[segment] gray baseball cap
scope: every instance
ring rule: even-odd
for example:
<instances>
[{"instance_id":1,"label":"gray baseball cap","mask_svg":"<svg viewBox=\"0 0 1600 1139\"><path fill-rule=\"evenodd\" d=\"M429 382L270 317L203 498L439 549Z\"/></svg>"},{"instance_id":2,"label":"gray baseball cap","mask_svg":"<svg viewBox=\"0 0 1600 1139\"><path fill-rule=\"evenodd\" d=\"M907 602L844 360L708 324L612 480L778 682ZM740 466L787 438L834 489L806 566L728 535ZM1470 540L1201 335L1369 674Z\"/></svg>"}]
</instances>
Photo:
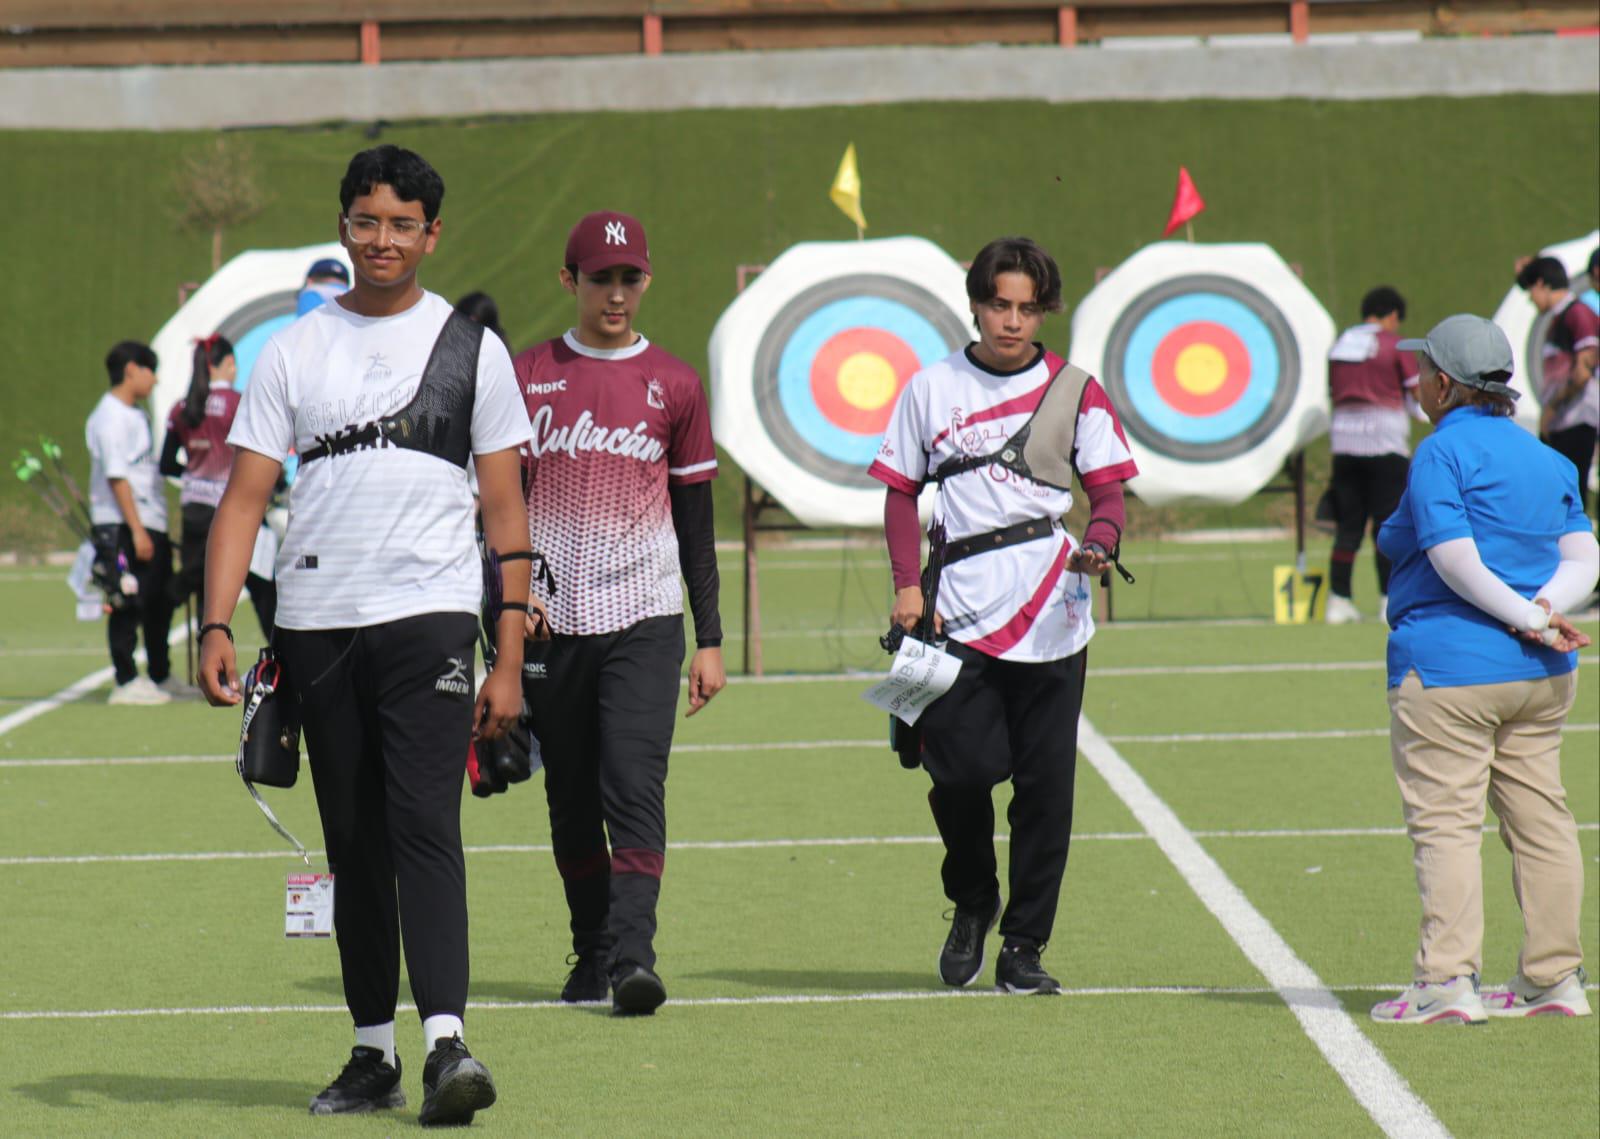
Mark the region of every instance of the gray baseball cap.
<instances>
[{"instance_id":1,"label":"gray baseball cap","mask_svg":"<svg viewBox=\"0 0 1600 1139\"><path fill-rule=\"evenodd\" d=\"M1511 345L1504 332L1490 320L1471 314L1458 314L1446 318L1433 327L1425 338L1400 340L1398 349L1423 352L1445 374L1454 380L1478 389L1517 398L1520 394L1507 384L1484 378L1493 373L1514 371Z\"/></svg>"}]
</instances>

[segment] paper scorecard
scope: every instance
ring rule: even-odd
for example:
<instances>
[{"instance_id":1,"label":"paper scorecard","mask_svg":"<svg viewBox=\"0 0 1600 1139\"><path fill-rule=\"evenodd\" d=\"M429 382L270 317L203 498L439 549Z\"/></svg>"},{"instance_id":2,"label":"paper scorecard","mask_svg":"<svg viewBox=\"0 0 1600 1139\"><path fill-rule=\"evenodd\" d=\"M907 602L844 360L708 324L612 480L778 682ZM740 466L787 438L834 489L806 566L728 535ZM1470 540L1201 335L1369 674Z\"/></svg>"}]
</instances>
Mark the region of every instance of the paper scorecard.
<instances>
[{"instance_id":1,"label":"paper scorecard","mask_svg":"<svg viewBox=\"0 0 1600 1139\"><path fill-rule=\"evenodd\" d=\"M861 695L866 701L898 718L908 725L914 725L927 706L951 688L961 668L960 659L937 647L908 637L902 644L894 659L887 678L875 684Z\"/></svg>"}]
</instances>

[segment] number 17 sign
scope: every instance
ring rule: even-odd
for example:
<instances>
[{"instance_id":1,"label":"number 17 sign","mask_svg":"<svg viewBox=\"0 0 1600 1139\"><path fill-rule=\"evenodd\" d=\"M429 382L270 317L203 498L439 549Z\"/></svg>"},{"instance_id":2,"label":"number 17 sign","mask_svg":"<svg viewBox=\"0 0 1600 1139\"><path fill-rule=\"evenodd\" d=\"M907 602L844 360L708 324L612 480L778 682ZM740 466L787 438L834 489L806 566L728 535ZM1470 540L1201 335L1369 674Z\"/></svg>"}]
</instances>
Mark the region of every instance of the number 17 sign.
<instances>
[{"instance_id":1,"label":"number 17 sign","mask_svg":"<svg viewBox=\"0 0 1600 1139\"><path fill-rule=\"evenodd\" d=\"M1317 573L1308 574L1298 570L1293 566L1275 566L1273 573L1273 603L1275 624L1303 624L1320 621L1324 618L1326 597L1323 574Z\"/></svg>"}]
</instances>

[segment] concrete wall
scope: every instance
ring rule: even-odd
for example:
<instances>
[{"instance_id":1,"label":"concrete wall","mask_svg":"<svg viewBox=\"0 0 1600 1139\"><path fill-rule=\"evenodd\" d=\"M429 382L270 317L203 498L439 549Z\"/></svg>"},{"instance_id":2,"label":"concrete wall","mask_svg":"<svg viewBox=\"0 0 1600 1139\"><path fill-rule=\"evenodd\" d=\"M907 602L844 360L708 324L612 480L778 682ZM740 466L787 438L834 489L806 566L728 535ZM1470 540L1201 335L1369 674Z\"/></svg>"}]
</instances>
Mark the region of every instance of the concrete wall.
<instances>
[{"instance_id":1,"label":"concrete wall","mask_svg":"<svg viewBox=\"0 0 1600 1139\"><path fill-rule=\"evenodd\" d=\"M1600 93L1600 37L1525 36L1484 39L1355 42L1106 48L1004 47L864 49L403 64L8 70L0 73L0 129L187 129L559 112L1022 99L1063 103L1126 100L1166 101L1192 98L1349 100L1435 96Z\"/></svg>"}]
</instances>

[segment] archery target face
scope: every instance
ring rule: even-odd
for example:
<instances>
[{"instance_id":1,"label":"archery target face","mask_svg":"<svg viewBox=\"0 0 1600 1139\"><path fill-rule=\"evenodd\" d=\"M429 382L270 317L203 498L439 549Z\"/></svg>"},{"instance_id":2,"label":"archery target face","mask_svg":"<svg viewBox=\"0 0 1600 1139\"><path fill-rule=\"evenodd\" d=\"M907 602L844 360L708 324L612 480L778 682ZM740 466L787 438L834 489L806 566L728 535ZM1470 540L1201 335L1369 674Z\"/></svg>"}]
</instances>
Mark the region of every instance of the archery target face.
<instances>
[{"instance_id":1,"label":"archery target face","mask_svg":"<svg viewBox=\"0 0 1600 1139\"><path fill-rule=\"evenodd\" d=\"M1227 458L1249 450L1283 420L1298 385L1298 357L1292 333L1279 310L1257 290L1237 280L1218 276L1181 276L1151 287L1126 308L1113 326L1102 378L1127 430L1145 444L1178 458L1203 461Z\"/></svg>"},{"instance_id":2,"label":"archery target face","mask_svg":"<svg viewBox=\"0 0 1600 1139\"><path fill-rule=\"evenodd\" d=\"M809 243L791 248L755 278L718 321L711 343L714 436L750 476L808 526L880 526L883 486L867 474L901 391L915 372L963 347L971 339L964 270L945 253L921 238L895 238L865 242Z\"/></svg>"},{"instance_id":3,"label":"archery target face","mask_svg":"<svg viewBox=\"0 0 1600 1139\"><path fill-rule=\"evenodd\" d=\"M1514 418L1525 428L1536 434L1541 411L1539 396L1543 379L1543 350L1552 317L1538 311L1522 288L1512 285L1493 316L1494 321L1506 334L1513 350L1513 372L1512 387L1520 393ZM1581 292L1585 287L1584 277L1589 256L1600 242L1600 229L1585 236L1560 243L1541 250L1540 255L1558 258L1566 269L1576 292ZM1584 303L1581 297L1576 303Z\"/></svg>"},{"instance_id":4,"label":"archery target face","mask_svg":"<svg viewBox=\"0 0 1600 1139\"><path fill-rule=\"evenodd\" d=\"M1186 499L1236 503L1254 493L1277 473L1291 452L1327 429L1326 359L1334 334L1333 320L1277 254L1263 245L1202 245L1166 241L1144 248L1100 282L1074 312L1071 360L1098 378L1118 412L1141 473L1130 485L1151 504Z\"/></svg>"}]
</instances>

